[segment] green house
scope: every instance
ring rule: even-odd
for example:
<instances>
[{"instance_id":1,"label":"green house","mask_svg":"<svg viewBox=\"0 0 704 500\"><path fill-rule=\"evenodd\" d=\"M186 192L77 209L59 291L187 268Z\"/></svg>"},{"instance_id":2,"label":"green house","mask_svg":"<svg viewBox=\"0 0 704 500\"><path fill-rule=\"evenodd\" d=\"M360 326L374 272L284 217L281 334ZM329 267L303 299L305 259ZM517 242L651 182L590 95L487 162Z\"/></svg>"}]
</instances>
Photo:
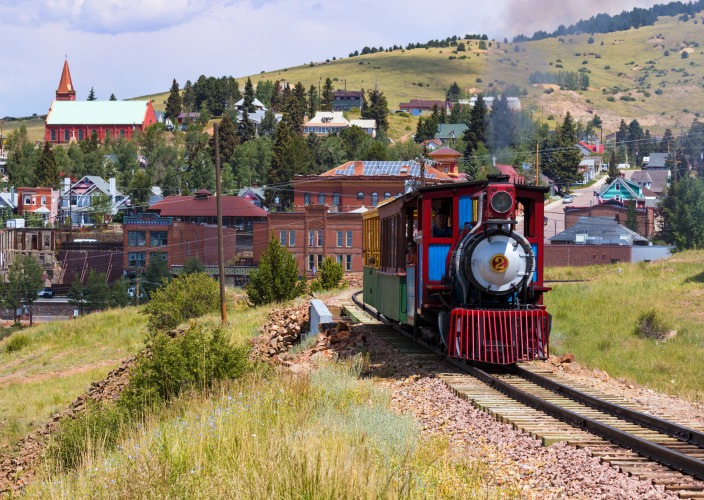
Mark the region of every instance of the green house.
<instances>
[{"instance_id":1,"label":"green house","mask_svg":"<svg viewBox=\"0 0 704 500\"><path fill-rule=\"evenodd\" d=\"M601 202L609 200L614 200L624 202L635 201L638 208L646 207L646 197L644 194L642 187L635 183L620 177L619 177L603 188L598 195Z\"/></svg>"}]
</instances>

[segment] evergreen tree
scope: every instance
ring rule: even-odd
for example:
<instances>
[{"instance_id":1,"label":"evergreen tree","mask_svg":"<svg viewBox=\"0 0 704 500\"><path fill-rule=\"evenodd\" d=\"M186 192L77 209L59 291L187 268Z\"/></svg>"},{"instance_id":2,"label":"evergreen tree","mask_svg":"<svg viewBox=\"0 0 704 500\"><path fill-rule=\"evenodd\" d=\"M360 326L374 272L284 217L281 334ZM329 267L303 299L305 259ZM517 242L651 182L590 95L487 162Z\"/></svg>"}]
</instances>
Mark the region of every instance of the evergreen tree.
<instances>
[{"instance_id":1,"label":"evergreen tree","mask_svg":"<svg viewBox=\"0 0 704 500\"><path fill-rule=\"evenodd\" d=\"M244 143L255 138L256 134L256 129L254 124L249 118L248 113L245 108L241 114L241 118L237 125L237 136L240 143Z\"/></svg>"},{"instance_id":2,"label":"evergreen tree","mask_svg":"<svg viewBox=\"0 0 704 500\"><path fill-rule=\"evenodd\" d=\"M93 87L91 87L87 100L89 101L93 101L97 100L95 94Z\"/></svg>"},{"instance_id":3,"label":"evergreen tree","mask_svg":"<svg viewBox=\"0 0 704 500\"><path fill-rule=\"evenodd\" d=\"M260 80L257 85L255 92L255 97L267 107L271 107L271 104L274 91L274 83L270 80Z\"/></svg>"},{"instance_id":4,"label":"evergreen tree","mask_svg":"<svg viewBox=\"0 0 704 500\"><path fill-rule=\"evenodd\" d=\"M367 102L364 100L361 116L364 119L374 119L376 122L377 130L377 134L385 134L388 128L388 103L384 94L377 89L372 90L374 91L368 91L368 106L364 106Z\"/></svg>"},{"instance_id":5,"label":"evergreen tree","mask_svg":"<svg viewBox=\"0 0 704 500\"><path fill-rule=\"evenodd\" d=\"M467 124L468 127L463 136L466 147L464 154L468 157L472 156L477 148L478 144L485 142L485 130L487 111L486 105L484 101L483 97L480 93L471 109L469 121Z\"/></svg>"},{"instance_id":6,"label":"evergreen tree","mask_svg":"<svg viewBox=\"0 0 704 500\"><path fill-rule=\"evenodd\" d=\"M187 80L186 84L185 84L183 89L182 104L182 109L186 112L192 112L196 107L195 99L195 95L191 81Z\"/></svg>"},{"instance_id":7,"label":"evergreen tree","mask_svg":"<svg viewBox=\"0 0 704 500\"><path fill-rule=\"evenodd\" d=\"M273 137L276 129L277 122L274 110L273 108L268 108L265 112L264 116L260 124L259 131L259 137Z\"/></svg>"},{"instance_id":8,"label":"evergreen tree","mask_svg":"<svg viewBox=\"0 0 704 500\"><path fill-rule=\"evenodd\" d=\"M219 139L220 157L222 163L228 163L232 160L236 148L242 141L242 137L240 134L240 123L236 124L226 115L221 121L218 128L219 134ZM214 139L210 139L210 147L213 148L213 161L215 160L214 143ZM252 139L254 126L251 121L247 120L252 129L251 133ZM246 115L243 111L243 116Z\"/></svg>"},{"instance_id":9,"label":"evergreen tree","mask_svg":"<svg viewBox=\"0 0 704 500\"><path fill-rule=\"evenodd\" d=\"M253 113L255 110L253 103L255 98L255 94L253 84L249 76L245 84L244 93L244 102L243 100L244 110L248 113Z\"/></svg>"},{"instance_id":10,"label":"evergreen tree","mask_svg":"<svg viewBox=\"0 0 704 500\"><path fill-rule=\"evenodd\" d=\"M311 85L308 91L308 107L307 114L309 120L314 117L316 112L318 109L319 105L318 101L317 90L314 85Z\"/></svg>"},{"instance_id":11,"label":"evergreen tree","mask_svg":"<svg viewBox=\"0 0 704 500\"><path fill-rule=\"evenodd\" d=\"M503 94L500 98L495 99L489 116L489 122L487 144L492 151L503 149L514 145L515 123L506 98Z\"/></svg>"},{"instance_id":12,"label":"evergreen tree","mask_svg":"<svg viewBox=\"0 0 704 500\"><path fill-rule=\"evenodd\" d=\"M79 315L83 315L84 305L84 289L82 281L79 273L76 273L72 281L70 289L68 293L68 300L69 304L73 305L79 311Z\"/></svg>"},{"instance_id":13,"label":"evergreen tree","mask_svg":"<svg viewBox=\"0 0 704 500\"><path fill-rule=\"evenodd\" d=\"M183 103L178 83L174 78L171 86L169 96L166 103L165 116L169 119L176 124L177 118L182 111Z\"/></svg>"},{"instance_id":14,"label":"evergreen tree","mask_svg":"<svg viewBox=\"0 0 704 500\"><path fill-rule=\"evenodd\" d=\"M453 82L448 90L446 94L446 100L455 103L459 100L461 94L461 90L457 82ZM462 43L462 50L464 50L464 46ZM460 50L458 45L458 51ZM455 121L450 123L456 123Z\"/></svg>"},{"instance_id":15,"label":"evergreen tree","mask_svg":"<svg viewBox=\"0 0 704 500\"><path fill-rule=\"evenodd\" d=\"M293 299L303 294L306 289L306 283L298 277L298 266L295 257L282 246L276 238L272 237L269 242L266 251L262 254L258 268L251 276L246 288L249 301L253 306L257 306L277 302L285 302Z\"/></svg>"},{"instance_id":16,"label":"evergreen tree","mask_svg":"<svg viewBox=\"0 0 704 500\"><path fill-rule=\"evenodd\" d=\"M629 229L635 232L638 232L638 226L636 204L636 200L629 200L627 203L627 210L625 226Z\"/></svg>"},{"instance_id":17,"label":"evergreen tree","mask_svg":"<svg viewBox=\"0 0 704 500\"><path fill-rule=\"evenodd\" d=\"M619 177L617 164L616 150L614 146L611 151L611 155L609 160L609 164L607 174L606 185L611 184L615 179Z\"/></svg>"},{"instance_id":18,"label":"evergreen tree","mask_svg":"<svg viewBox=\"0 0 704 500\"><path fill-rule=\"evenodd\" d=\"M8 306L15 310L23 305L28 306L30 318L30 327L33 323L33 304L38 297L38 292L43 288L44 282L42 278L43 270L39 262L33 256L17 254L10 266L8 273L7 296Z\"/></svg>"},{"instance_id":19,"label":"evergreen tree","mask_svg":"<svg viewBox=\"0 0 704 500\"><path fill-rule=\"evenodd\" d=\"M579 179L579 165L581 158L579 151L575 146L576 142L576 126L569 112L566 113L563 123L559 126L554 138L548 140L547 144L542 148L545 153L543 164L543 171L555 181L556 185L568 188L571 184Z\"/></svg>"},{"instance_id":20,"label":"evergreen tree","mask_svg":"<svg viewBox=\"0 0 704 500\"><path fill-rule=\"evenodd\" d=\"M109 100L112 101L116 101L117 99L114 93L111 93Z\"/></svg>"},{"instance_id":21,"label":"evergreen tree","mask_svg":"<svg viewBox=\"0 0 704 500\"><path fill-rule=\"evenodd\" d=\"M129 287L130 285L128 280L122 277L110 286L109 293L109 300L108 307L124 307L130 304Z\"/></svg>"},{"instance_id":22,"label":"evergreen tree","mask_svg":"<svg viewBox=\"0 0 704 500\"><path fill-rule=\"evenodd\" d=\"M7 141L7 171L10 184L17 186L32 186L36 184L35 179L35 170L39 159L38 150L35 150L34 146L29 140L26 127L24 125L9 134Z\"/></svg>"},{"instance_id":23,"label":"evergreen tree","mask_svg":"<svg viewBox=\"0 0 704 500\"><path fill-rule=\"evenodd\" d=\"M662 204L665 223L665 230L663 234L667 241L674 244L676 251L691 249L704 249L704 180L697 178L693 178L688 175L673 181Z\"/></svg>"},{"instance_id":24,"label":"evergreen tree","mask_svg":"<svg viewBox=\"0 0 704 500\"><path fill-rule=\"evenodd\" d=\"M144 276L143 285L143 289L149 299L155 291L169 283L171 280L171 276L165 259L156 257L151 257Z\"/></svg>"},{"instance_id":25,"label":"evergreen tree","mask_svg":"<svg viewBox=\"0 0 704 500\"><path fill-rule=\"evenodd\" d=\"M89 312L106 309L108 305L110 297L106 274L92 270L91 269L84 289L85 305L85 309Z\"/></svg>"},{"instance_id":26,"label":"evergreen tree","mask_svg":"<svg viewBox=\"0 0 704 500\"><path fill-rule=\"evenodd\" d=\"M36 181L38 186L55 188L58 187L60 180L58 165L50 143L46 142L38 161L36 169Z\"/></svg>"},{"instance_id":27,"label":"evergreen tree","mask_svg":"<svg viewBox=\"0 0 704 500\"><path fill-rule=\"evenodd\" d=\"M283 109L283 105L282 94L284 89L282 87L281 83L278 79L274 84L274 88L272 93L270 105L269 107L275 112L279 112Z\"/></svg>"},{"instance_id":28,"label":"evergreen tree","mask_svg":"<svg viewBox=\"0 0 704 500\"><path fill-rule=\"evenodd\" d=\"M134 175L130 177L127 193L129 195L130 199L131 208L141 212L147 208L149 204L149 200L151 195L152 181L150 174L146 169L138 168Z\"/></svg>"},{"instance_id":29,"label":"evergreen tree","mask_svg":"<svg viewBox=\"0 0 704 500\"><path fill-rule=\"evenodd\" d=\"M332 80L328 77L325 81L322 91L322 95L320 101L320 111L333 111L334 107L334 89Z\"/></svg>"}]
</instances>

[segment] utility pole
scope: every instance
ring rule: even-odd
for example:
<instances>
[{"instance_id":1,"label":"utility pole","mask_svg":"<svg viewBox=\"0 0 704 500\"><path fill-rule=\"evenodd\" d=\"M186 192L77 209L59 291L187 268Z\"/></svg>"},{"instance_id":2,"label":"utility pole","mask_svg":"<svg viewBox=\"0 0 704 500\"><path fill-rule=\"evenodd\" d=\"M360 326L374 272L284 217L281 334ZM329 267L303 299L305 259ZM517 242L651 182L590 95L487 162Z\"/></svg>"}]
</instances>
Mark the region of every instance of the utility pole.
<instances>
[{"instance_id":1,"label":"utility pole","mask_svg":"<svg viewBox=\"0 0 704 500\"><path fill-rule=\"evenodd\" d=\"M221 321L223 325L227 322L226 306L225 301L225 277L224 254L222 215L222 200L221 177L219 146L219 131L218 124L214 123L214 130L215 163L216 171L216 200L217 214L218 236L218 250L219 272L220 299L221 305Z\"/></svg>"},{"instance_id":2,"label":"utility pole","mask_svg":"<svg viewBox=\"0 0 704 500\"><path fill-rule=\"evenodd\" d=\"M535 186L539 185L539 143L536 143L536 165L535 182Z\"/></svg>"}]
</instances>

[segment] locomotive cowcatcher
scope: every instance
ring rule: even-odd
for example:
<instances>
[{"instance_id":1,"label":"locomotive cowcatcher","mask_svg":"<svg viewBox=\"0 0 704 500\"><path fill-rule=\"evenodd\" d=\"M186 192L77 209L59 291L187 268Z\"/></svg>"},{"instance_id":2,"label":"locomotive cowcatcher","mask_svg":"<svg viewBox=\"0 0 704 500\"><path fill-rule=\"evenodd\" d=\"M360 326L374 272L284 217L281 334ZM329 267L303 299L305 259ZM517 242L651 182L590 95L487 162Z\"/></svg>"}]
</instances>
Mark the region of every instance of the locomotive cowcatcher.
<instances>
[{"instance_id":1,"label":"locomotive cowcatcher","mask_svg":"<svg viewBox=\"0 0 704 500\"><path fill-rule=\"evenodd\" d=\"M544 199L547 188L508 183L508 176L490 176L489 180L427 186L382 203L364 214L364 301L389 319L409 326L431 343L442 346L451 357L487 363L506 364L547 358L551 318L542 303L543 293L551 289L543 287L543 261Z\"/></svg>"}]
</instances>

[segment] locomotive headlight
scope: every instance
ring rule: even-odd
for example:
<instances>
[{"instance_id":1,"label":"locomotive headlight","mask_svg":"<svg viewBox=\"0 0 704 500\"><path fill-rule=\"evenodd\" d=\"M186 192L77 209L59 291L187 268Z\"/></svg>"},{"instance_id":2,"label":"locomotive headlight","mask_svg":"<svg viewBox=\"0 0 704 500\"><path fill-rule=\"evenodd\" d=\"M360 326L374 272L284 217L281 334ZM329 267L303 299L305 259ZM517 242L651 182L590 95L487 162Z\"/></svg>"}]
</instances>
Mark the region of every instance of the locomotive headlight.
<instances>
[{"instance_id":1,"label":"locomotive headlight","mask_svg":"<svg viewBox=\"0 0 704 500\"><path fill-rule=\"evenodd\" d=\"M509 193L504 191L500 191L495 194L491 199L491 207L495 212L500 213L506 213L512 208L513 204L513 198Z\"/></svg>"}]
</instances>

